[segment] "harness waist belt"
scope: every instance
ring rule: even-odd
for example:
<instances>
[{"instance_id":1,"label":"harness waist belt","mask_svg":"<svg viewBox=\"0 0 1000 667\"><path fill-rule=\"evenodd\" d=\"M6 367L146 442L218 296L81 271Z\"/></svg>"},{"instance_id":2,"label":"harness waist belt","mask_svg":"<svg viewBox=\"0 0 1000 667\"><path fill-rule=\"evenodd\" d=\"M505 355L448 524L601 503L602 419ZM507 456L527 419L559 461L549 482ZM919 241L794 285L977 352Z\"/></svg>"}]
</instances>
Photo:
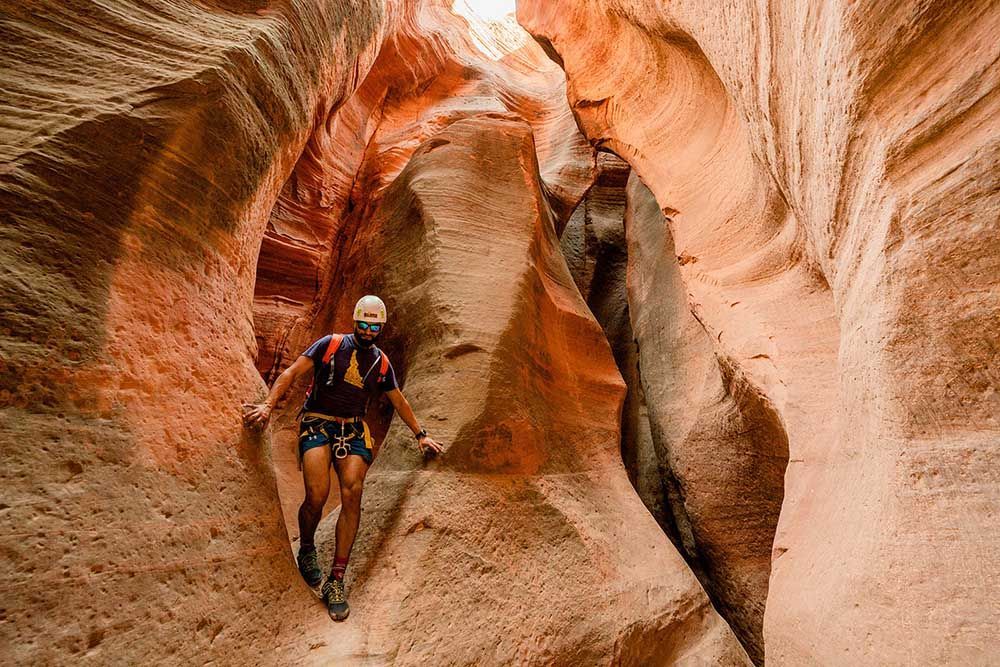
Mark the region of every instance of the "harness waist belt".
<instances>
[{"instance_id":1,"label":"harness waist belt","mask_svg":"<svg viewBox=\"0 0 1000 667\"><path fill-rule=\"evenodd\" d=\"M342 424L351 423L358 423L362 421L363 417L342 417L327 415L322 413L306 411L301 415L304 417L313 417L323 419L329 421L334 421Z\"/></svg>"}]
</instances>

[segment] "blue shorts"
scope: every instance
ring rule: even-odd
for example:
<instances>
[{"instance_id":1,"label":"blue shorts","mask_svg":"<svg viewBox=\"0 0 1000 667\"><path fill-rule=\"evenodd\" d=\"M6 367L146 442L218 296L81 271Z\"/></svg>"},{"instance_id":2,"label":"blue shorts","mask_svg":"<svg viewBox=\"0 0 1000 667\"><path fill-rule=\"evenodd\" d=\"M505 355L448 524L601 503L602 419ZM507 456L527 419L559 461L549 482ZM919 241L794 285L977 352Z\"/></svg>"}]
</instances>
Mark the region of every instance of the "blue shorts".
<instances>
[{"instance_id":1,"label":"blue shorts","mask_svg":"<svg viewBox=\"0 0 1000 667\"><path fill-rule=\"evenodd\" d=\"M332 457L343 458L350 454L361 456L369 466L373 460L373 442L368 425L362 420L346 423L324 418L326 416L308 412L303 414L299 430L299 454L300 460L309 449L321 446L330 446Z\"/></svg>"}]
</instances>

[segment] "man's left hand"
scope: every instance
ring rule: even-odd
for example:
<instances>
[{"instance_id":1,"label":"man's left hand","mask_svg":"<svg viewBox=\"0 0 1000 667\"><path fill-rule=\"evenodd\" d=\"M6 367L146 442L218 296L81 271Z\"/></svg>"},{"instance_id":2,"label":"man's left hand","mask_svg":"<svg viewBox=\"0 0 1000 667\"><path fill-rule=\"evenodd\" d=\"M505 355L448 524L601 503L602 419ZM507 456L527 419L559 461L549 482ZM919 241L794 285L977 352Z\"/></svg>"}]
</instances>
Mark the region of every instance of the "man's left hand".
<instances>
[{"instance_id":1,"label":"man's left hand","mask_svg":"<svg viewBox=\"0 0 1000 667\"><path fill-rule=\"evenodd\" d=\"M423 455L429 457L433 457L443 452L443 446L430 437L429 436L425 436L418 441L418 447Z\"/></svg>"}]
</instances>

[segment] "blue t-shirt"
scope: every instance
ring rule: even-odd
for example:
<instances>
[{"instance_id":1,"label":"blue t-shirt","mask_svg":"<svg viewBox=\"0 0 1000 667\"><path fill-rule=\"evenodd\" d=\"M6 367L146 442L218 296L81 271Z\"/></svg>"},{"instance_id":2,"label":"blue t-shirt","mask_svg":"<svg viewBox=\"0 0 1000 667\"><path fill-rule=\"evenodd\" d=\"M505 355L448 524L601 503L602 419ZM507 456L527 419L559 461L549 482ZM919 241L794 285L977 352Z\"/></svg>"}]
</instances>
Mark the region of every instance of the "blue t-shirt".
<instances>
[{"instance_id":1,"label":"blue t-shirt","mask_svg":"<svg viewBox=\"0 0 1000 667\"><path fill-rule=\"evenodd\" d=\"M338 349L331 358L331 363L326 364L322 361L333 336L327 335L313 343L303 354L314 361L314 379L312 391L306 401L304 410L340 417L361 417L365 415L369 398L379 392L388 392L398 387L391 362L382 382L377 382L383 353L375 346L364 348L357 345L353 333L344 336Z\"/></svg>"}]
</instances>

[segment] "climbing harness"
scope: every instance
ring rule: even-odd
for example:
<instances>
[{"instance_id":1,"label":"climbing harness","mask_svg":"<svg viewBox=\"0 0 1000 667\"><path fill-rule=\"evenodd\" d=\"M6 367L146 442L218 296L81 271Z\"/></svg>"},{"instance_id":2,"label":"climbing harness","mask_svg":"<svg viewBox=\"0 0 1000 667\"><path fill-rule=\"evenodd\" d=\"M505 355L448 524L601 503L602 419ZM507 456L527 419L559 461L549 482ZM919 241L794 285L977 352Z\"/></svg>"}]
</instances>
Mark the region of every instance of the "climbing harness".
<instances>
[{"instance_id":1,"label":"climbing harness","mask_svg":"<svg viewBox=\"0 0 1000 667\"><path fill-rule=\"evenodd\" d=\"M335 458L344 460L350 453L350 441L362 437L368 450L372 449L372 439L367 426L360 417L349 418L345 419L307 411L305 406L309 404L309 399L315 386L317 371L308 390L306 400L299 412L299 416L301 420L299 438L309 435L324 434ZM345 334L333 334L322 358L322 364L329 366L327 381L328 386L334 385L334 355L340 349ZM390 364L389 358L382 350L375 348L379 356L372 364L359 382L362 387L373 370L378 367L376 379L377 384L383 383L388 375ZM327 430L329 425L335 422L340 424L340 432L334 434ZM313 425L307 423L307 419L323 420ZM301 470L302 462L302 451L300 447L299 452L299 465ZM357 424L361 424L361 432L358 431Z\"/></svg>"},{"instance_id":2,"label":"climbing harness","mask_svg":"<svg viewBox=\"0 0 1000 667\"><path fill-rule=\"evenodd\" d=\"M299 437L320 434L325 436L335 458L340 459L346 458L350 453L350 442L359 437L363 438L367 447L371 449L371 441L367 427L361 418L340 419L319 413L309 412L304 412ZM340 433L331 433L329 427L335 423L340 425ZM306 420L317 420L317 424L308 424ZM359 431L358 427L359 423L361 427Z\"/></svg>"}]
</instances>

